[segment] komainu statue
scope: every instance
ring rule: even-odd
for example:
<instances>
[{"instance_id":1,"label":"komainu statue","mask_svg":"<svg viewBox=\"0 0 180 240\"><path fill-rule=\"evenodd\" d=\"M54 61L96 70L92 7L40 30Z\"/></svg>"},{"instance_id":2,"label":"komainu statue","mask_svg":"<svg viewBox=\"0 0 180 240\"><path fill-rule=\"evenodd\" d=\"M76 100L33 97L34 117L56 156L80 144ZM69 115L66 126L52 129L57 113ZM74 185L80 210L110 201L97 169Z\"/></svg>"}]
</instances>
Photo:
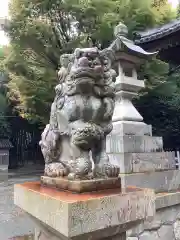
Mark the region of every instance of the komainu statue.
<instances>
[{"instance_id":1,"label":"komainu statue","mask_svg":"<svg viewBox=\"0 0 180 240\"><path fill-rule=\"evenodd\" d=\"M55 87L56 95L51 108L50 119L49 123L42 134L42 138L40 144L45 161L45 175L51 177L66 177L70 180L80 179L103 178L117 177L119 173L119 167L110 164L106 150L106 135L110 133L112 129L112 118L115 102L115 86L114 84L116 73L111 66L111 58L108 53L107 49L101 51L96 48L87 48L83 49L76 49L73 54L66 54L62 55L60 60L61 64L61 68L58 74L59 80L59 84Z\"/></svg>"}]
</instances>

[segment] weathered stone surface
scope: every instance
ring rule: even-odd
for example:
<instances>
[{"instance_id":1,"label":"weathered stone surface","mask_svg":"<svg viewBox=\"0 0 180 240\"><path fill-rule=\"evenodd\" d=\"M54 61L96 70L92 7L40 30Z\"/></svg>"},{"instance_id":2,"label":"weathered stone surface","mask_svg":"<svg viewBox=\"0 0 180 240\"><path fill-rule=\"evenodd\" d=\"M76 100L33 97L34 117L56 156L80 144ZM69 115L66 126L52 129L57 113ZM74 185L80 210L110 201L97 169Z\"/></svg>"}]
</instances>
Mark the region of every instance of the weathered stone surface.
<instances>
[{"instance_id":1,"label":"weathered stone surface","mask_svg":"<svg viewBox=\"0 0 180 240\"><path fill-rule=\"evenodd\" d=\"M180 240L180 219L177 219L177 220L174 224L173 226L174 230L175 240Z\"/></svg>"},{"instance_id":2,"label":"weathered stone surface","mask_svg":"<svg viewBox=\"0 0 180 240\"><path fill-rule=\"evenodd\" d=\"M173 227L171 226L166 225L162 225L160 229L158 231L159 239L162 240L174 240L174 238Z\"/></svg>"},{"instance_id":3,"label":"weathered stone surface","mask_svg":"<svg viewBox=\"0 0 180 240\"><path fill-rule=\"evenodd\" d=\"M112 134L118 134L122 136L126 136L125 135L129 136L131 135L142 136L146 135L147 136L152 136L152 126L150 125L148 125L143 122L124 121L119 121L117 122L113 122L113 127Z\"/></svg>"},{"instance_id":4,"label":"weathered stone surface","mask_svg":"<svg viewBox=\"0 0 180 240\"><path fill-rule=\"evenodd\" d=\"M111 153L109 154L108 154L110 162L115 165L119 166L120 170L120 173L132 173L133 169L132 160L132 153Z\"/></svg>"},{"instance_id":5,"label":"weathered stone surface","mask_svg":"<svg viewBox=\"0 0 180 240\"><path fill-rule=\"evenodd\" d=\"M175 157L173 153L171 157L170 153L160 152L154 152L152 153L133 153L132 156L132 160L133 172L143 172L161 170L176 169L175 162ZM172 161L173 155L174 157L174 164Z\"/></svg>"},{"instance_id":6,"label":"weathered stone surface","mask_svg":"<svg viewBox=\"0 0 180 240\"><path fill-rule=\"evenodd\" d=\"M179 182L180 176L180 171L178 170L166 170L168 171L152 172L140 173L124 174L120 174L122 187L123 188L127 186L136 186L142 188L150 188L155 190L155 192L166 192L179 189L180 187L180 180Z\"/></svg>"},{"instance_id":7,"label":"weathered stone surface","mask_svg":"<svg viewBox=\"0 0 180 240\"><path fill-rule=\"evenodd\" d=\"M166 151L164 152L167 159L168 159L169 163L171 169L176 169L176 166L175 153L174 151L168 151L170 152Z\"/></svg>"},{"instance_id":8,"label":"weathered stone surface","mask_svg":"<svg viewBox=\"0 0 180 240\"><path fill-rule=\"evenodd\" d=\"M61 190L66 190L79 193L87 192L98 191L108 189L114 189L119 188L117 189L121 190L121 179L117 177L117 178L98 179L82 180L77 180L71 181L65 178L54 178L46 176L42 176L41 179L42 186L43 185L49 187L55 188Z\"/></svg>"},{"instance_id":9,"label":"weathered stone surface","mask_svg":"<svg viewBox=\"0 0 180 240\"><path fill-rule=\"evenodd\" d=\"M139 240L160 240L160 239L157 232L155 231L146 231L139 236ZM166 239L169 240L171 239ZM164 240L163 238L162 240Z\"/></svg>"},{"instance_id":10,"label":"weathered stone surface","mask_svg":"<svg viewBox=\"0 0 180 240\"><path fill-rule=\"evenodd\" d=\"M111 163L119 166L120 168L120 173L144 172L153 171L165 170L172 169L176 169L175 162L175 157L173 152L153 152L149 153L122 153L116 154L118 153L112 153L108 154Z\"/></svg>"},{"instance_id":11,"label":"weathered stone surface","mask_svg":"<svg viewBox=\"0 0 180 240\"><path fill-rule=\"evenodd\" d=\"M180 193L178 190L177 192L158 194L156 194L156 210L163 208L168 207L175 205L180 204Z\"/></svg>"},{"instance_id":12,"label":"weathered stone surface","mask_svg":"<svg viewBox=\"0 0 180 240\"><path fill-rule=\"evenodd\" d=\"M163 142L162 137L141 136L121 136L117 134L111 134L107 136L106 146L107 148L107 153L136 153L151 152L155 152L159 151L159 152L163 150Z\"/></svg>"},{"instance_id":13,"label":"weathered stone surface","mask_svg":"<svg viewBox=\"0 0 180 240\"><path fill-rule=\"evenodd\" d=\"M27 183L20 185L15 185L14 199L16 205L17 205L36 218L55 230L67 237L73 237L85 234L94 234L95 231L104 230L111 228L120 226L118 231L125 231L124 226L128 223L144 219L148 217L153 217L155 213L155 196L153 190L146 189L142 190L134 188L130 188L125 192L121 193L118 191L113 190L93 193L82 194L74 194L41 187L40 183L34 182L36 183ZM113 232L115 234L114 229Z\"/></svg>"}]
</instances>

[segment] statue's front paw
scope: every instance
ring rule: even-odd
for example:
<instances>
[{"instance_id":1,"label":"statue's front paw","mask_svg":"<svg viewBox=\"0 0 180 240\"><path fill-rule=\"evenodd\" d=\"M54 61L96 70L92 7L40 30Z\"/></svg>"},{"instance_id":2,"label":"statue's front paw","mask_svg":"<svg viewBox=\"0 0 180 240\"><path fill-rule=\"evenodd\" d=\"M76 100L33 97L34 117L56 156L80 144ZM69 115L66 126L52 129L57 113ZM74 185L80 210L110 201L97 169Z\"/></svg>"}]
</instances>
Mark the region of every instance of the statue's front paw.
<instances>
[{"instance_id":1,"label":"statue's front paw","mask_svg":"<svg viewBox=\"0 0 180 240\"><path fill-rule=\"evenodd\" d=\"M118 177L120 172L120 168L118 166L110 164L111 163L107 163L105 164L99 165L95 165L94 172L95 177L99 177L97 178L103 177L107 178Z\"/></svg>"},{"instance_id":2,"label":"statue's front paw","mask_svg":"<svg viewBox=\"0 0 180 240\"><path fill-rule=\"evenodd\" d=\"M69 173L68 176L68 180L72 180L70 181L77 180L90 180L94 178L94 176L92 172L91 172L86 175L79 175L75 173Z\"/></svg>"},{"instance_id":3,"label":"statue's front paw","mask_svg":"<svg viewBox=\"0 0 180 240\"><path fill-rule=\"evenodd\" d=\"M60 163L49 163L51 164L46 164L45 167L44 173L46 176L53 177L60 177L67 176L68 174L68 172L66 168Z\"/></svg>"},{"instance_id":4,"label":"statue's front paw","mask_svg":"<svg viewBox=\"0 0 180 240\"><path fill-rule=\"evenodd\" d=\"M105 164L104 166L106 173L107 177L118 177L120 172L120 168L118 166L109 164Z\"/></svg>"}]
</instances>

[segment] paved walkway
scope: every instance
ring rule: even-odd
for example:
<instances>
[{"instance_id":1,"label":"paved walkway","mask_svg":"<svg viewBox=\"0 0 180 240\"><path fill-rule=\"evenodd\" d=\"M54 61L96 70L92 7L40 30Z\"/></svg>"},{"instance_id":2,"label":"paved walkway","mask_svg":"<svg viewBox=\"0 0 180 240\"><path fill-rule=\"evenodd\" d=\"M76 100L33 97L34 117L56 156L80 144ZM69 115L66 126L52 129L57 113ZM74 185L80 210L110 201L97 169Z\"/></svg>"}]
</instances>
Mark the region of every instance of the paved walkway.
<instances>
[{"instance_id":1,"label":"paved walkway","mask_svg":"<svg viewBox=\"0 0 180 240\"><path fill-rule=\"evenodd\" d=\"M9 178L13 177L24 176L22 175L26 176L40 174L40 175L42 174L44 170L44 166L42 165L27 165L27 166L16 169L8 170L8 172Z\"/></svg>"},{"instance_id":2,"label":"paved walkway","mask_svg":"<svg viewBox=\"0 0 180 240\"><path fill-rule=\"evenodd\" d=\"M14 184L18 183L22 183L28 181L35 181L39 180L39 174L33 175L35 176L30 176L29 174L23 175L20 176L16 175L8 180L8 182L1 182L0 185L0 240L2 240L17 239L12 237L14 237L18 236L29 235L34 233L34 227L35 227L33 223L21 209L14 205L13 200L13 188Z\"/></svg>"}]
</instances>

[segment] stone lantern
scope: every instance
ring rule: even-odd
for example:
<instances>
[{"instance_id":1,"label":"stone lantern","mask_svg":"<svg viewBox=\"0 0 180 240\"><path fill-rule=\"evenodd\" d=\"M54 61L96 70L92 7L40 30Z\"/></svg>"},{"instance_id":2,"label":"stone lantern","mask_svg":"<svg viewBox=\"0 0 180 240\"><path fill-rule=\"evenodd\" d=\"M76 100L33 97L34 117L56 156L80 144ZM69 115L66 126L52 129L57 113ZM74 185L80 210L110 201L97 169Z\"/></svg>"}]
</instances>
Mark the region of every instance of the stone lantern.
<instances>
[{"instance_id":1,"label":"stone lantern","mask_svg":"<svg viewBox=\"0 0 180 240\"><path fill-rule=\"evenodd\" d=\"M115 54L115 67L117 70L118 75L116 79L116 103L113 118L114 131L120 133L123 135L136 135L136 131L144 132L146 135L150 135L151 129L143 122L143 118L131 102L132 98L136 96L139 91L144 88L144 81L138 79L137 69L144 61L150 59L158 53L150 53L145 51L140 47L134 44L135 43L127 38L128 32L128 28L123 24L121 23L115 27L114 34L116 38L114 42L111 44L110 48Z\"/></svg>"},{"instance_id":2,"label":"stone lantern","mask_svg":"<svg viewBox=\"0 0 180 240\"><path fill-rule=\"evenodd\" d=\"M116 97L115 108L113 116L113 131L108 135L106 143L108 155L111 163L118 165L120 168L120 174L123 187L134 185L140 187L144 187L156 189L157 192L160 191L160 185L155 185L151 179L155 179L154 183L159 181L159 172L161 172L163 181L169 183L165 180L168 173L169 179L172 179L174 175L175 163L175 156L173 152L163 152L163 141L162 137L152 136L152 126L143 122L143 118L131 102L132 98L136 96L140 90L144 88L144 80L139 80L137 72L138 68L147 60L152 59L152 57L156 56L157 52L151 53L145 51L140 47L134 44L135 43L127 38L128 31L126 26L120 23L115 29L114 33L116 38L109 48L109 51L113 53L114 67L118 74L115 84L116 88ZM172 187L168 184L164 184L164 189L167 190L175 188L176 184L174 184L175 180L172 180ZM148 175L149 180L146 179Z\"/></svg>"}]
</instances>

